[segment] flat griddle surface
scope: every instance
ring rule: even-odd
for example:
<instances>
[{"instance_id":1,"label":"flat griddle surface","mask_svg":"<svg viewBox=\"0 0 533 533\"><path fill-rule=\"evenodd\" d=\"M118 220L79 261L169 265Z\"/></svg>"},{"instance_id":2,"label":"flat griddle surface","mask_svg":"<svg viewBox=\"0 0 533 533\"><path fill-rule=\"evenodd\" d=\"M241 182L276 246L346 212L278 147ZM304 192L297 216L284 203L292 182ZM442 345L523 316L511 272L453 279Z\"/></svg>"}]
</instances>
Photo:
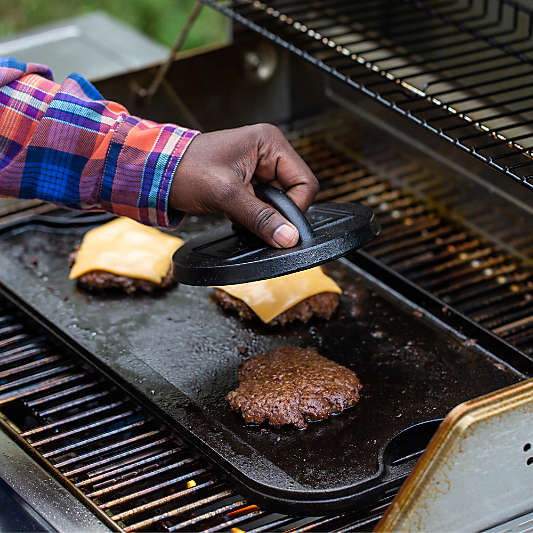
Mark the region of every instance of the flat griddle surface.
<instances>
[{"instance_id":1,"label":"flat griddle surface","mask_svg":"<svg viewBox=\"0 0 533 533\"><path fill-rule=\"evenodd\" d=\"M399 432L421 422L442 418L458 403L519 381L520 375L491 357L469 341L462 339L403 301L387 293L346 264L332 263L327 268L344 289L340 309L329 322L313 321L308 324L271 328L256 322L243 323L235 316L222 312L213 301L210 289L182 285L162 295L127 296L120 294L94 295L78 289L68 278L68 255L87 229L55 229L46 225L5 229L0 238L0 282L88 350L94 357L120 374L132 387L156 404L187 435L221 465L252 489L265 495L297 500L323 500L343 494L358 493L391 477L391 471L382 463L386 446ZM321 354L356 371L364 387L359 404L327 421L312 423L306 431L245 426L240 416L229 409L224 396L236 386L238 365L248 356L286 344L317 347ZM191 220L177 233L184 238L209 228L210 222ZM37 266L30 263L32 257L38 258Z\"/></svg>"}]
</instances>

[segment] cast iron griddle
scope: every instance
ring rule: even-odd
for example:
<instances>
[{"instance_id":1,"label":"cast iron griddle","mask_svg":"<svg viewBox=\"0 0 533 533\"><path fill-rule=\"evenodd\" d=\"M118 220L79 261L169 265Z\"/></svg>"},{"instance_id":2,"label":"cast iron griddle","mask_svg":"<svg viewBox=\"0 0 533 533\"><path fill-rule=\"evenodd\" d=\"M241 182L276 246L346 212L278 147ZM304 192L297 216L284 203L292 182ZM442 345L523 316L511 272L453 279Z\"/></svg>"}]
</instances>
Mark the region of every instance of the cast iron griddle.
<instances>
[{"instance_id":1,"label":"cast iron griddle","mask_svg":"<svg viewBox=\"0 0 533 533\"><path fill-rule=\"evenodd\" d=\"M0 239L0 288L11 291L91 353L95 359L117 372L133 387L175 422L176 428L230 473L258 501L273 507L316 513L345 507L368 494L386 488L406 474L413 462L401 464L400 457L418 449L419 428L430 434L435 428L435 422L413 428L410 438L394 437L416 424L440 419L459 403L518 381L522 376L467 341L460 339L440 324L384 290L346 263L330 263L329 270L344 288L340 309L332 320L272 329L258 322L243 324L234 316L223 313L210 298L210 289L183 285L159 296L92 295L79 290L68 278L68 256L86 229L53 227L46 222L38 226L29 224L4 229ZM306 430L247 427L238 414L231 411L223 398L235 386L238 366L247 356L286 344L317 347L320 353L355 370L364 386L360 403L353 408L327 421L314 423ZM185 238L214 226L211 221L190 219L178 234ZM38 265L29 264L32 257L38 258Z\"/></svg>"}]
</instances>

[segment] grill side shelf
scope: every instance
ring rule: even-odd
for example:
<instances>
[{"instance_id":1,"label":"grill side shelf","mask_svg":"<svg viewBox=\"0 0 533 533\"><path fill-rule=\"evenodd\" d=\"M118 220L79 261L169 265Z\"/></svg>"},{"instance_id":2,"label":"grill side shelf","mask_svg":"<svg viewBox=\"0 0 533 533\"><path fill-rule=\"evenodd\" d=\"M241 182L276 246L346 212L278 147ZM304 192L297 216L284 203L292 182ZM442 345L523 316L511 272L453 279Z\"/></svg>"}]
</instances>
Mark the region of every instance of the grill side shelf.
<instances>
[{"instance_id":1,"label":"grill side shelf","mask_svg":"<svg viewBox=\"0 0 533 533\"><path fill-rule=\"evenodd\" d=\"M331 2L324 0L295 2L243 0L228 3L218 0L201 0L248 28L303 58L342 82L395 111L528 188L533 190L533 99L528 88L531 75L533 15L531 10L510 0L488 3L483 0L475 0L467 6L458 0L435 2L427 0L399 0L395 2Z\"/></svg>"}]
</instances>

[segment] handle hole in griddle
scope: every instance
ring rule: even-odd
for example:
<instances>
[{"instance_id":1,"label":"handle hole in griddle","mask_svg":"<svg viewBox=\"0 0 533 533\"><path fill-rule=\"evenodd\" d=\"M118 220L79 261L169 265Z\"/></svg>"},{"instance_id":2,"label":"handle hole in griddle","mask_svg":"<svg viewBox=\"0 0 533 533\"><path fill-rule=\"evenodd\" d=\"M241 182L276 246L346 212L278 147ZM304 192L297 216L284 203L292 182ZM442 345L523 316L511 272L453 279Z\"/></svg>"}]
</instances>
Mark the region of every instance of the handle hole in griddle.
<instances>
[{"instance_id":1,"label":"handle hole in griddle","mask_svg":"<svg viewBox=\"0 0 533 533\"><path fill-rule=\"evenodd\" d=\"M531 448L531 443L526 443L523 447L524 452L526 452L530 450Z\"/></svg>"},{"instance_id":2,"label":"handle hole in griddle","mask_svg":"<svg viewBox=\"0 0 533 533\"><path fill-rule=\"evenodd\" d=\"M533 465L533 457L529 457L526 462L526 465L529 466Z\"/></svg>"},{"instance_id":3,"label":"handle hole in griddle","mask_svg":"<svg viewBox=\"0 0 533 533\"><path fill-rule=\"evenodd\" d=\"M442 419L437 419L413 425L403 430L394 437L389 443L386 448L384 456L385 465L393 466L398 466L422 454L429 442L441 423Z\"/></svg>"}]
</instances>

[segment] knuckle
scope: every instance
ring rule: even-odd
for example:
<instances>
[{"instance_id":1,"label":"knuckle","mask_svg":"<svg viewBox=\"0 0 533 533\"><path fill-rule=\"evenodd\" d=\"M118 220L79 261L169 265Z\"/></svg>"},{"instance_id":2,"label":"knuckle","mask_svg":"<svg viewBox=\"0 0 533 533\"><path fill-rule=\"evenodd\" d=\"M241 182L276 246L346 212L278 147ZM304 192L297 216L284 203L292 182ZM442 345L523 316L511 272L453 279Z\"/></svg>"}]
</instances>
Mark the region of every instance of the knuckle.
<instances>
[{"instance_id":1,"label":"knuckle","mask_svg":"<svg viewBox=\"0 0 533 533\"><path fill-rule=\"evenodd\" d=\"M257 125L259 131L263 137L270 138L276 138L282 136L281 130L272 124L268 123L261 123Z\"/></svg>"},{"instance_id":2,"label":"knuckle","mask_svg":"<svg viewBox=\"0 0 533 533\"><path fill-rule=\"evenodd\" d=\"M254 223L254 227L256 232L261 233L266 230L276 213L274 209L267 207L262 207L257 213L255 217Z\"/></svg>"}]
</instances>

